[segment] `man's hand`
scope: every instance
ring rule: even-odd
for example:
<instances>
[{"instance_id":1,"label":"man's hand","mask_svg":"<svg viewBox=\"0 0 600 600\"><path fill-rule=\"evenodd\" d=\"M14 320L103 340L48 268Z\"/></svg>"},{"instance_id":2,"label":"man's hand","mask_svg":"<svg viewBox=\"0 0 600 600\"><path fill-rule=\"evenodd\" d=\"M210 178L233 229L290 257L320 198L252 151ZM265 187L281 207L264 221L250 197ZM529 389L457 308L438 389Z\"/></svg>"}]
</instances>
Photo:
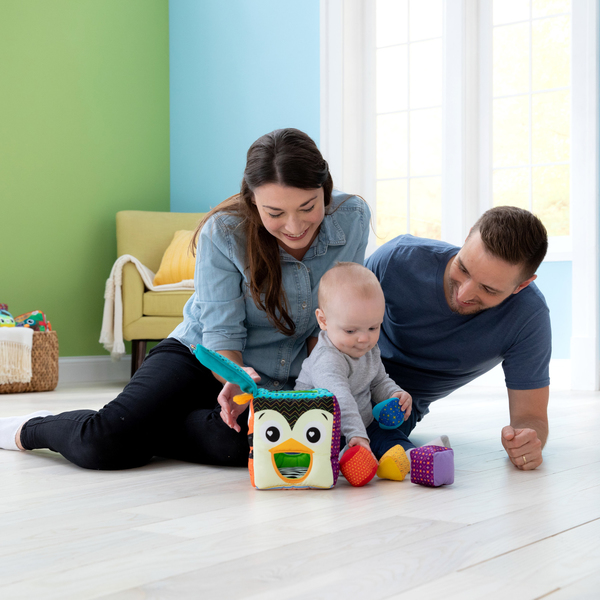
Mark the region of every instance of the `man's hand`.
<instances>
[{"instance_id":1,"label":"man's hand","mask_svg":"<svg viewBox=\"0 0 600 600\"><path fill-rule=\"evenodd\" d=\"M549 396L549 387L530 390L516 390L508 389L510 418L510 425L502 428L501 441L512 463L521 470L533 470L542 464L542 451L548 435L548 427L547 408Z\"/></svg>"},{"instance_id":2,"label":"man's hand","mask_svg":"<svg viewBox=\"0 0 600 600\"><path fill-rule=\"evenodd\" d=\"M542 464L542 444L537 435L535 430L528 428L517 429L510 426L505 426L502 430L501 441L512 463L520 470L533 470Z\"/></svg>"},{"instance_id":3,"label":"man's hand","mask_svg":"<svg viewBox=\"0 0 600 600\"><path fill-rule=\"evenodd\" d=\"M226 382L217 399L221 409L220 415L223 421L231 428L240 433L241 429L237 422L237 417L248 407L248 402L242 405L237 404L233 401L233 397L243 393L239 386L230 382ZM260 381L260 377L252 367L242 367L252 378L256 382Z\"/></svg>"}]
</instances>

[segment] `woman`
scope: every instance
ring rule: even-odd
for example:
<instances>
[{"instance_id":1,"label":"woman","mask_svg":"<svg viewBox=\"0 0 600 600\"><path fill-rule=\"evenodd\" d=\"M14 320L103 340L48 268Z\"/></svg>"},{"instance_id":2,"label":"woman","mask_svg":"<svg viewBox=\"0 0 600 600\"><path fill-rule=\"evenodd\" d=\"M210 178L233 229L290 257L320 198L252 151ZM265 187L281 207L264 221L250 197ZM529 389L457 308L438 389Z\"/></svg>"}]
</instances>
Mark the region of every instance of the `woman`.
<instances>
[{"instance_id":1,"label":"woman","mask_svg":"<svg viewBox=\"0 0 600 600\"><path fill-rule=\"evenodd\" d=\"M266 389L293 389L302 362L316 342L318 331L315 315L317 286L321 275L338 261L363 262L371 213L362 199L334 191L327 163L310 137L295 129L277 130L258 139L249 149L240 194L225 201L211 211L198 227L198 252L195 275L195 291L184 309L184 320L170 336L154 348L120 395L99 411L83 410L51 415L46 412L0 420L0 447L10 449L50 449L60 453L73 463L90 469L122 469L145 465L154 455L216 465L245 465L248 457L247 408L233 404L232 397L241 391L234 384L223 384L193 356L192 350L199 343L226 356L244 368Z\"/></svg>"}]
</instances>

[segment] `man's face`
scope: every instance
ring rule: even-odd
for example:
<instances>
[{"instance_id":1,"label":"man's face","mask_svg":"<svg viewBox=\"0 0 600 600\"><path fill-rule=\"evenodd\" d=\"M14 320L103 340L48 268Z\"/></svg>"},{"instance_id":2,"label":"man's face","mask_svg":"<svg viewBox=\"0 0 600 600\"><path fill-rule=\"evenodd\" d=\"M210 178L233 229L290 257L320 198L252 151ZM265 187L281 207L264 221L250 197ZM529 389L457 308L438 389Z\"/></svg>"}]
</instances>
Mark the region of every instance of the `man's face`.
<instances>
[{"instance_id":1,"label":"man's face","mask_svg":"<svg viewBox=\"0 0 600 600\"><path fill-rule=\"evenodd\" d=\"M469 236L459 253L448 262L444 277L444 289L447 302L452 311L462 315L470 315L497 306L511 295L519 292L535 279L536 275L524 281L521 280L521 265L512 265L488 253L478 231Z\"/></svg>"}]
</instances>

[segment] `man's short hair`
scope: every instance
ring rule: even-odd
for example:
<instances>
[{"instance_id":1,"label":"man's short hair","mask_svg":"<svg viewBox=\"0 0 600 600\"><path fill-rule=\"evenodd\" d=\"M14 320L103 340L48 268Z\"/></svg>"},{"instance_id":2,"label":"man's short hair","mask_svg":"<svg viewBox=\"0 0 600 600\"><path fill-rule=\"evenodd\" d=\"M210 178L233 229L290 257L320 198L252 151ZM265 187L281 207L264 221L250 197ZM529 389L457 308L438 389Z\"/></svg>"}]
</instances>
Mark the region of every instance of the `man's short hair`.
<instances>
[{"instance_id":1,"label":"man's short hair","mask_svg":"<svg viewBox=\"0 0 600 600\"><path fill-rule=\"evenodd\" d=\"M523 281L533 276L546 255L548 244L548 238L546 229L541 220L530 212L526 210L512 206L500 206L488 210L477 220L469 235L479 231L483 243L487 251L494 256L513 265L522 265L522 273Z\"/></svg>"}]
</instances>

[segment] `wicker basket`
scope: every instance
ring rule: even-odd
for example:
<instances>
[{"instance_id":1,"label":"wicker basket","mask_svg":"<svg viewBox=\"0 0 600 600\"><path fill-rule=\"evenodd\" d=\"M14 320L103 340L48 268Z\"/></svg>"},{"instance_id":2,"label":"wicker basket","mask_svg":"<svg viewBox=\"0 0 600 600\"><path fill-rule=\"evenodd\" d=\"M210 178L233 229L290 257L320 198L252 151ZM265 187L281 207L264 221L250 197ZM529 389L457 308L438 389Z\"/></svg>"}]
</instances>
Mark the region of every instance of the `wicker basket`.
<instances>
[{"instance_id":1,"label":"wicker basket","mask_svg":"<svg viewBox=\"0 0 600 600\"><path fill-rule=\"evenodd\" d=\"M32 346L32 378L30 382L26 383L12 383L0 385L0 393L36 392L52 390L56 388L58 381L58 339L56 331L50 331L48 332L34 332Z\"/></svg>"}]
</instances>

